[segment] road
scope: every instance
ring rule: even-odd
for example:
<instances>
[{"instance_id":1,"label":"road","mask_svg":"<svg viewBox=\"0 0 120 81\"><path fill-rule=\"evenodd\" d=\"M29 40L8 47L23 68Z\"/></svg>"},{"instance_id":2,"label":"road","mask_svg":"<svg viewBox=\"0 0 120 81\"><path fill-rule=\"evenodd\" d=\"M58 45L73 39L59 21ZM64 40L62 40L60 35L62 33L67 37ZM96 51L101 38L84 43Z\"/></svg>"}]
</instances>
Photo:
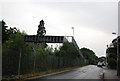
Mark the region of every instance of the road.
<instances>
[{"instance_id":1,"label":"road","mask_svg":"<svg viewBox=\"0 0 120 81\"><path fill-rule=\"evenodd\" d=\"M89 65L87 66L86 66L79 68L66 72L61 73L54 75L49 76L36 79L34 80L36 81L40 81L42 79L100 79L100 74L103 70L103 69L94 65ZM33 80L28 80L31 81Z\"/></svg>"}]
</instances>

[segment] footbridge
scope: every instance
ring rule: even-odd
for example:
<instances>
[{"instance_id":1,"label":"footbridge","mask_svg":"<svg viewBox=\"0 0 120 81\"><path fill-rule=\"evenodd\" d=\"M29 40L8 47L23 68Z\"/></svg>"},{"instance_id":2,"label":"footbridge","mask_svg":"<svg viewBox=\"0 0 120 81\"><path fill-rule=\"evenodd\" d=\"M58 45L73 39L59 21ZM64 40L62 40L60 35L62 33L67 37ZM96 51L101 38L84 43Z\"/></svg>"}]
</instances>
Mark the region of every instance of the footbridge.
<instances>
[{"instance_id":1,"label":"footbridge","mask_svg":"<svg viewBox=\"0 0 120 81\"><path fill-rule=\"evenodd\" d=\"M24 38L25 42L29 42L40 43L44 42L47 43L61 43L68 42L73 43L73 44L78 51L81 57L84 58L80 50L79 51L79 47L75 40L73 36L47 36L49 35L44 36L30 35L25 35Z\"/></svg>"}]
</instances>

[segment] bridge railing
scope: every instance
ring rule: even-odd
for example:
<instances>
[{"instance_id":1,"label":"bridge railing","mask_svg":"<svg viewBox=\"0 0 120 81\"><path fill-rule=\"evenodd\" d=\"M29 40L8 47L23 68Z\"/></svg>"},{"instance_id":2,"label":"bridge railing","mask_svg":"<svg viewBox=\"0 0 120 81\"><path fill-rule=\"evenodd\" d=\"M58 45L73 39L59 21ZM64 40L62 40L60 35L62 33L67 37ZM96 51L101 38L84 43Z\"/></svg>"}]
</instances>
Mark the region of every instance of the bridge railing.
<instances>
[{"instance_id":1,"label":"bridge railing","mask_svg":"<svg viewBox=\"0 0 120 81\"><path fill-rule=\"evenodd\" d=\"M83 58L83 56L75 40L73 36L72 38L72 43L73 43L75 47L78 51L81 57Z\"/></svg>"},{"instance_id":2,"label":"bridge railing","mask_svg":"<svg viewBox=\"0 0 120 81\"><path fill-rule=\"evenodd\" d=\"M64 42L69 42L73 43L73 44L78 51L81 57L84 58L84 57L81 52L78 45L75 40L73 36L64 36Z\"/></svg>"}]
</instances>

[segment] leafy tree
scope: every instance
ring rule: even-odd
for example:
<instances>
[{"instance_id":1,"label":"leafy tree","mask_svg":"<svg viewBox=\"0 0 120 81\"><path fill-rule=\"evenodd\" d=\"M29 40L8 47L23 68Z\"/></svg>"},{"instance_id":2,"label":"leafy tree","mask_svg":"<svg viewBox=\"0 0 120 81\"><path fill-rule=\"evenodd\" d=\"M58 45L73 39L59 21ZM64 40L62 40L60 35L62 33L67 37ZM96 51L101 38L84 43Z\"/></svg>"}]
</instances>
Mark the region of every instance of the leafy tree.
<instances>
[{"instance_id":1,"label":"leafy tree","mask_svg":"<svg viewBox=\"0 0 120 81\"><path fill-rule=\"evenodd\" d=\"M1 21L0 22L0 26L3 26L1 27L2 29L2 43L4 43L7 39L8 41L7 29L8 25L7 27L6 24L3 20Z\"/></svg>"},{"instance_id":2,"label":"leafy tree","mask_svg":"<svg viewBox=\"0 0 120 81\"><path fill-rule=\"evenodd\" d=\"M103 56L98 58L99 60L99 61L103 62L104 61L105 62L106 61L106 57Z\"/></svg>"},{"instance_id":3,"label":"leafy tree","mask_svg":"<svg viewBox=\"0 0 120 81\"><path fill-rule=\"evenodd\" d=\"M81 48L80 50L85 58L86 59L89 61L89 64L96 64L98 62L98 58L93 51L87 48Z\"/></svg>"},{"instance_id":4,"label":"leafy tree","mask_svg":"<svg viewBox=\"0 0 120 81\"><path fill-rule=\"evenodd\" d=\"M116 69L117 65L117 38L116 38L112 40L113 47L108 47L106 50L107 55L107 59L108 67L114 69Z\"/></svg>"},{"instance_id":5,"label":"leafy tree","mask_svg":"<svg viewBox=\"0 0 120 81\"><path fill-rule=\"evenodd\" d=\"M66 56L71 58L75 58L79 56L79 54L77 50L72 43L63 43L63 45L60 49L60 51L61 53L62 51L61 56Z\"/></svg>"},{"instance_id":6,"label":"leafy tree","mask_svg":"<svg viewBox=\"0 0 120 81\"><path fill-rule=\"evenodd\" d=\"M59 57L61 58L57 60L61 61L59 60L62 59L62 66L65 67L69 67L77 65L80 65L81 59L77 50L72 43L65 42L65 44L64 42L62 47L60 47L60 51L59 52L57 51L56 55ZM60 64L59 66L61 66ZM81 63L81 65L82 65L82 64Z\"/></svg>"},{"instance_id":7,"label":"leafy tree","mask_svg":"<svg viewBox=\"0 0 120 81\"><path fill-rule=\"evenodd\" d=\"M108 65L109 68L116 69L117 65L117 54L113 52L110 52L107 57L107 61Z\"/></svg>"},{"instance_id":8,"label":"leafy tree","mask_svg":"<svg viewBox=\"0 0 120 81\"><path fill-rule=\"evenodd\" d=\"M6 43L4 42L9 39L11 35L16 34L18 30L17 31L16 27L12 28L11 27L8 29L7 30L8 26L7 27L5 21L1 20L3 21L0 21L1 26L0 24L1 27L2 25L2 43Z\"/></svg>"},{"instance_id":9,"label":"leafy tree","mask_svg":"<svg viewBox=\"0 0 120 81\"><path fill-rule=\"evenodd\" d=\"M117 60L112 57L108 57L110 58L107 58L108 66L109 68L116 69L117 64Z\"/></svg>"},{"instance_id":10,"label":"leafy tree","mask_svg":"<svg viewBox=\"0 0 120 81\"><path fill-rule=\"evenodd\" d=\"M8 75L17 74L18 72L18 68L20 53L21 51L21 67L20 72L21 74L26 73L31 71L32 68L33 70L33 56L32 52L31 47L30 45L24 42L24 34L19 31L19 30L15 32L17 33L13 34L14 30L10 31L12 30L10 29L7 30L11 30L9 31L13 33L10 33L10 36L8 40L5 40L7 41L3 44L2 59L3 75Z\"/></svg>"},{"instance_id":11,"label":"leafy tree","mask_svg":"<svg viewBox=\"0 0 120 81\"><path fill-rule=\"evenodd\" d=\"M43 36L47 33L46 32L44 25L44 22L45 21L41 20L39 25L38 26L37 35L39 36Z\"/></svg>"},{"instance_id":12,"label":"leafy tree","mask_svg":"<svg viewBox=\"0 0 120 81\"><path fill-rule=\"evenodd\" d=\"M14 34L13 35L14 30L10 30L13 28L9 28L11 29L9 30L10 34L9 40L6 41L7 46L8 46L13 49L16 50L14 49L18 50L23 49L23 48L25 44L24 39L24 35L21 34L20 31L18 31ZM11 34L11 32L12 32L12 33Z\"/></svg>"}]
</instances>

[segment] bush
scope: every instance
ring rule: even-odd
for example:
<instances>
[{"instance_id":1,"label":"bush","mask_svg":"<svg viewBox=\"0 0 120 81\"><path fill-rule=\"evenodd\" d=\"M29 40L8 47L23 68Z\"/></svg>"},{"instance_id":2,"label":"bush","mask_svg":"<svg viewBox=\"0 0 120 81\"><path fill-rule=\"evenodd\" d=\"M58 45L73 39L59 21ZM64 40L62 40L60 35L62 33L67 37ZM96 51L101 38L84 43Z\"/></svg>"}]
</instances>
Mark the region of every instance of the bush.
<instances>
[{"instance_id":1,"label":"bush","mask_svg":"<svg viewBox=\"0 0 120 81\"><path fill-rule=\"evenodd\" d=\"M111 57L112 58L109 57L107 61L108 63L108 67L112 69L116 69L117 64L117 60Z\"/></svg>"}]
</instances>

